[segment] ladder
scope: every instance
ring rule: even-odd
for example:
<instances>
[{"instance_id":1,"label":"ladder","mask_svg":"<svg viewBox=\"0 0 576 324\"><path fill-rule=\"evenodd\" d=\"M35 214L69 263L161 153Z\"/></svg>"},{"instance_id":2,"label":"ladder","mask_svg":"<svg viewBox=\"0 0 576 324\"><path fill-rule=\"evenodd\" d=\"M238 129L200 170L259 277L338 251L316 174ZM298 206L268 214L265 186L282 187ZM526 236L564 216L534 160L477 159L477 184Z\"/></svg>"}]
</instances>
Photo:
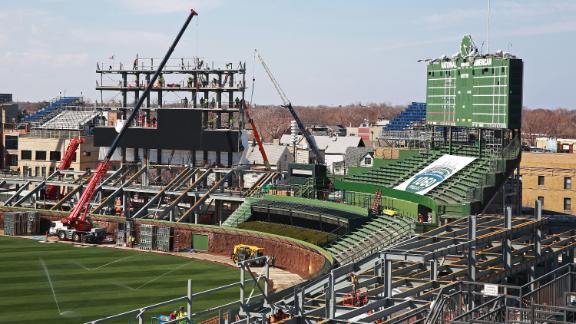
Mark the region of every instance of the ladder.
<instances>
[{"instance_id":1,"label":"ladder","mask_svg":"<svg viewBox=\"0 0 576 324\"><path fill-rule=\"evenodd\" d=\"M377 191L375 194L372 204L371 211L372 215L378 215L380 210L381 200L381 191Z\"/></svg>"}]
</instances>

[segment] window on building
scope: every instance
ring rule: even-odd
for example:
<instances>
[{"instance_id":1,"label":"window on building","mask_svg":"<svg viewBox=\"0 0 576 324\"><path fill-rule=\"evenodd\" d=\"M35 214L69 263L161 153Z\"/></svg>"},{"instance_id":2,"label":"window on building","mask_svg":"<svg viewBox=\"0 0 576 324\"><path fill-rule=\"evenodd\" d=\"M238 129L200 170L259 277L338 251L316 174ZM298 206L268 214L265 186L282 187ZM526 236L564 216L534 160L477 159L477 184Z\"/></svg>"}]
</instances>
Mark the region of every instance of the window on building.
<instances>
[{"instance_id":1,"label":"window on building","mask_svg":"<svg viewBox=\"0 0 576 324\"><path fill-rule=\"evenodd\" d=\"M18 149L18 136L13 136L7 135L5 138L5 148L8 149Z\"/></svg>"},{"instance_id":2,"label":"window on building","mask_svg":"<svg viewBox=\"0 0 576 324\"><path fill-rule=\"evenodd\" d=\"M564 177L564 189L569 190L571 189L571 177Z\"/></svg>"},{"instance_id":3,"label":"window on building","mask_svg":"<svg viewBox=\"0 0 576 324\"><path fill-rule=\"evenodd\" d=\"M31 160L32 158L32 151L28 150L24 150L22 151L21 152L21 160Z\"/></svg>"},{"instance_id":4,"label":"window on building","mask_svg":"<svg viewBox=\"0 0 576 324\"><path fill-rule=\"evenodd\" d=\"M538 200L540 201L542 206L544 206L544 197L542 196L538 196Z\"/></svg>"},{"instance_id":5,"label":"window on building","mask_svg":"<svg viewBox=\"0 0 576 324\"><path fill-rule=\"evenodd\" d=\"M538 184L539 186L543 186L545 181L544 180L544 176L538 176Z\"/></svg>"},{"instance_id":6,"label":"window on building","mask_svg":"<svg viewBox=\"0 0 576 324\"><path fill-rule=\"evenodd\" d=\"M371 165L372 161L372 158L371 157L368 157L364 158L364 164L367 165Z\"/></svg>"},{"instance_id":7,"label":"window on building","mask_svg":"<svg viewBox=\"0 0 576 324\"><path fill-rule=\"evenodd\" d=\"M18 155L16 154L9 154L8 157L8 166L17 166L18 164Z\"/></svg>"},{"instance_id":8,"label":"window on building","mask_svg":"<svg viewBox=\"0 0 576 324\"><path fill-rule=\"evenodd\" d=\"M566 211L570 211L572 210L571 205L571 198L564 198L564 210Z\"/></svg>"},{"instance_id":9,"label":"window on building","mask_svg":"<svg viewBox=\"0 0 576 324\"><path fill-rule=\"evenodd\" d=\"M35 176L39 177L40 175L40 167L35 167Z\"/></svg>"},{"instance_id":10,"label":"window on building","mask_svg":"<svg viewBox=\"0 0 576 324\"><path fill-rule=\"evenodd\" d=\"M35 154L35 159L41 161L46 161L46 157L47 157L46 151L36 151Z\"/></svg>"},{"instance_id":11,"label":"window on building","mask_svg":"<svg viewBox=\"0 0 576 324\"><path fill-rule=\"evenodd\" d=\"M76 162L77 160L77 154L79 153L75 153L72 157L72 162Z\"/></svg>"},{"instance_id":12,"label":"window on building","mask_svg":"<svg viewBox=\"0 0 576 324\"><path fill-rule=\"evenodd\" d=\"M59 151L50 151L50 161L60 161L61 159L61 152Z\"/></svg>"}]
</instances>

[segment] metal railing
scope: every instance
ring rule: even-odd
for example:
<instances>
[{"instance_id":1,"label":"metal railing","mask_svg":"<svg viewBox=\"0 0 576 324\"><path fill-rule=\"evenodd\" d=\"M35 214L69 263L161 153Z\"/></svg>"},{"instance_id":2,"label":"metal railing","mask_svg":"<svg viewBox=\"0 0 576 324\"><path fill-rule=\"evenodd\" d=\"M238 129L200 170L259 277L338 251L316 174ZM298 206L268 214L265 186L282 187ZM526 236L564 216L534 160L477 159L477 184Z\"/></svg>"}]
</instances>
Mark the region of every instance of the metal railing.
<instances>
[{"instance_id":1,"label":"metal railing","mask_svg":"<svg viewBox=\"0 0 576 324\"><path fill-rule=\"evenodd\" d=\"M187 280L187 292L186 296L177 297L172 299L102 318L87 322L84 324L96 324L114 321L122 319L130 320L135 320L140 324L145 323L146 318L154 318L149 312L170 305L176 304L180 305L185 304L187 309L185 317L161 322L165 324L172 323L180 323L184 321L189 324L193 323L193 319L201 318L214 313L218 312L219 322L223 322L225 316L229 319L235 315L242 316L250 313L249 304L255 300L262 298L265 305L269 305L269 290L270 274L269 270L271 259L267 256L263 256L239 262L240 272L240 281L194 293L192 291L192 280ZM239 300L208 308L200 311L194 312L192 306L195 299L204 297L208 295L229 289L239 287ZM250 263L261 260L262 258L264 261L263 273L257 276L253 274L250 267ZM247 281L253 283L252 289L246 296ZM246 279L248 273L248 281Z\"/></svg>"}]
</instances>

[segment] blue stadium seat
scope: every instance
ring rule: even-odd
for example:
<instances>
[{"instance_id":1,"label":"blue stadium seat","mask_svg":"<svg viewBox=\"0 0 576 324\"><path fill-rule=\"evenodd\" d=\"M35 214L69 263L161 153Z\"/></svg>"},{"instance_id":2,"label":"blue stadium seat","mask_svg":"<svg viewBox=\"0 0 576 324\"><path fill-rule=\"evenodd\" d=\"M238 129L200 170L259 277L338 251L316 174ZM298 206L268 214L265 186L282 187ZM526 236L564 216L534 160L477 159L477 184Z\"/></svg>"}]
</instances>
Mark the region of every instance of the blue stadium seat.
<instances>
[{"instance_id":1,"label":"blue stadium seat","mask_svg":"<svg viewBox=\"0 0 576 324\"><path fill-rule=\"evenodd\" d=\"M408 129L415 124L420 124L425 122L426 116L426 103L412 102L408 107L397 116L391 120L389 124L384 127L384 131L403 131Z\"/></svg>"},{"instance_id":2,"label":"blue stadium seat","mask_svg":"<svg viewBox=\"0 0 576 324\"><path fill-rule=\"evenodd\" d=\"M23 120L25 122L35 122L39 121L44 117L58 110L66 105L70 105L75 103L81 99L80 97L61 97L56 100L52 102L47 106L40 109L34 113L25 117Z\"/></svg>"}]
</instances>

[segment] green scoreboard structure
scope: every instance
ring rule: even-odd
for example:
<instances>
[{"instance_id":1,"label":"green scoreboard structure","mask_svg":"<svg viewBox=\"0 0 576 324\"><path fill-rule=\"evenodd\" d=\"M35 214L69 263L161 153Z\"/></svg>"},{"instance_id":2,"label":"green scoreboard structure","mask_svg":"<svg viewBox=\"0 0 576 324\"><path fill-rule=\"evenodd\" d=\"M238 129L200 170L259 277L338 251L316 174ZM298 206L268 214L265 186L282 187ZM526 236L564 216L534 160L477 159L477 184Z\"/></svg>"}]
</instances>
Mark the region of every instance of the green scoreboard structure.
<instances>
[{"instance_id":1,"label":"green scoreboard structure","mask_svg":"<svg viewBox=\"0 0 576 324\"><path fill-rule=\"evenodd\" d=\"M430 125L483 128L502 129L521 129L521 120L523 79L523 61L507 53L498 52L494 54L480 55L470 36L466 35L463 39L459 53L450 58L446 57L430 61L427 68L427 122Z\"/></svg>"}]
</instances>

